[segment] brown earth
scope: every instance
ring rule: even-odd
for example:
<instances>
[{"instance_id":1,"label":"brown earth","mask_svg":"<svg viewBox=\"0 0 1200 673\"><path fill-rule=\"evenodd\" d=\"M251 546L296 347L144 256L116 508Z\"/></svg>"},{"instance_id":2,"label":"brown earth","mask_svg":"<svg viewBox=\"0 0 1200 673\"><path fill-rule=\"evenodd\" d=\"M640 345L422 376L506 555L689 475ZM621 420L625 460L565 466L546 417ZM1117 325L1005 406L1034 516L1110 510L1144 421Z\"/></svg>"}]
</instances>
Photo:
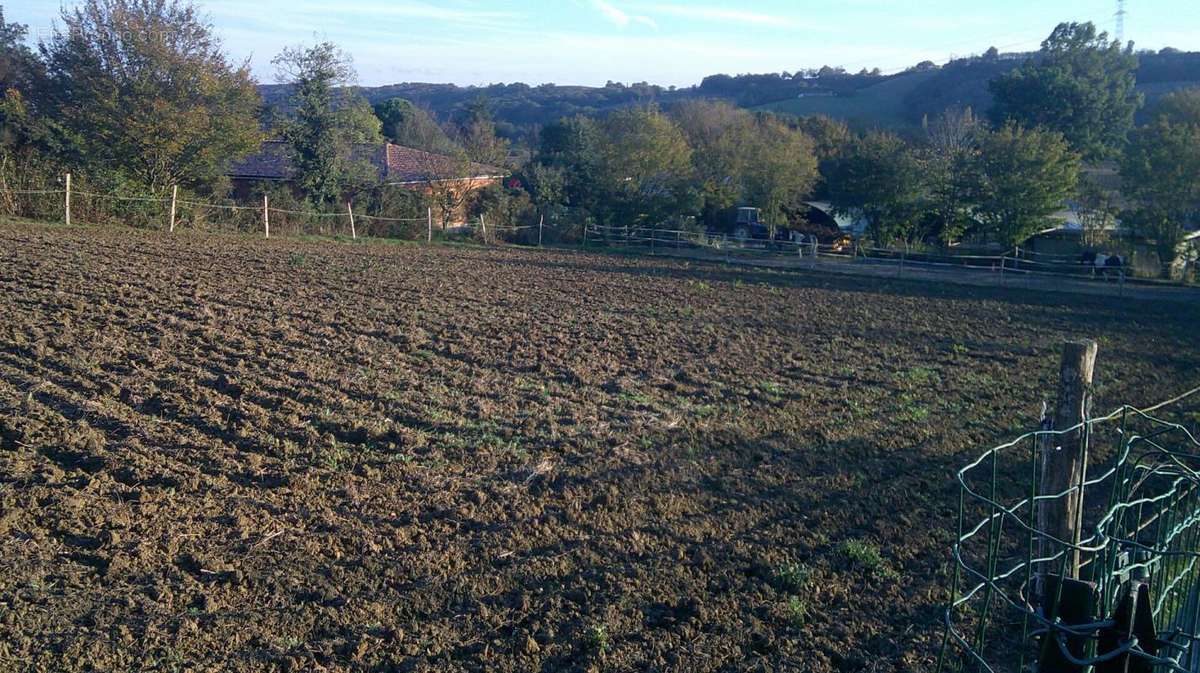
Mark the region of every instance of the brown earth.
<instances>
[{"instance_id":1,"label":"brown earth","mask_svg":"<svg viewBox=\"0 0 1200 673\"><path fill-rule=\"evenodd\" d=\"M936 657L957 494L952 472L988 445L1034 423L1064 339L1088 335L1100 339L1099 406L1156 401L1198 382L1197 307L1043 292L722 268L717 265L552 251L309 242L2 224L0 240L0 671L928 671Z\"/></svg>"}]
</instances>

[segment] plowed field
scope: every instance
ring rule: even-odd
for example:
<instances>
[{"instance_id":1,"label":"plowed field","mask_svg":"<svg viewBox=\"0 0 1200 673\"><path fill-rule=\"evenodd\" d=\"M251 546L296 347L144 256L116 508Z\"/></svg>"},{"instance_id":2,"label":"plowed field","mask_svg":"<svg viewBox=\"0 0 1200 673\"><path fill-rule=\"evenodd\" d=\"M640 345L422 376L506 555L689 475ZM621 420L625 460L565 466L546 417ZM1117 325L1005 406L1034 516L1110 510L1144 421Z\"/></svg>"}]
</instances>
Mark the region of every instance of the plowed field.
<instances>
[{"instance_id":1,"label":"plowed field","mask_svg":"<svg viewBox=\"0 0 1200 673\"><path fill-rule=\"evenodd\" d=\"M3 224L0 228L0 671L928 671L936 654L957 495L952 472L987 445L1036 422L1042 398L1052 387L1061 340L1085 336L1100 339L1098 406L1156 401L1195 383L1200 369L1200 314L1195 307L1012 290L733 269L687 262L549 251L312 242Z\"/></svg>"}]
</instances>

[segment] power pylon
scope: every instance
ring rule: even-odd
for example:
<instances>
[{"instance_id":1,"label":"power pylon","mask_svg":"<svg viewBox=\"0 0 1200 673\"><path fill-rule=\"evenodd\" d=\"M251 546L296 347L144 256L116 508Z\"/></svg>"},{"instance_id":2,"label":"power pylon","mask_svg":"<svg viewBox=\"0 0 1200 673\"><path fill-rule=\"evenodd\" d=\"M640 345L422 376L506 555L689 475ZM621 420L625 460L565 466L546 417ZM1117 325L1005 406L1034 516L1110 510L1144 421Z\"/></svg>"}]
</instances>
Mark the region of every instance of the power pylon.
<instances>
[{"instance_id":1,"label":"power pylon","mask_svg":"<svg viewBox=\"0 0 1200 673\"><path fill-rule=\"evenodd\" d=\"M1117 42L1123 45L1125 41L1125 21L1128 13L1126 10L1126 0L1117 0L1117 11L1115 15L1116 19L1116 38Z\"/></svg>"}]
</instances>

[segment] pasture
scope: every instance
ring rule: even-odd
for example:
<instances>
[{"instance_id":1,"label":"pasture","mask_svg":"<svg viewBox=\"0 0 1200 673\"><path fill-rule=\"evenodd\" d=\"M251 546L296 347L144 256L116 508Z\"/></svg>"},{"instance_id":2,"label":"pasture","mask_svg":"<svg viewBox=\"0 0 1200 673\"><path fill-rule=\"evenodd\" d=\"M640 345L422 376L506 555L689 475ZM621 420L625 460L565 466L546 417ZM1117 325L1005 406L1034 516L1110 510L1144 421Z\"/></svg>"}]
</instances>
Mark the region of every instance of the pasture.
<instances>
[{"instance_id":1,"label":"pasture","mask_svg":"<svg viewBox=\"0 0 1200 673\"><path fill-rule=\"evenodd\" d=\"M727 268L715 263L545 250L308 241L4 223L0 232L0 669L24 671L929 671L937 655L957 497L953 472L988 445L1036 424L1042 399L1054 386L1061 341L1084 336L1100 340L1097 407L1163 399L1197 382L1200 310L1191 305L1003 288Z\"/></svg>"}]
</instances>

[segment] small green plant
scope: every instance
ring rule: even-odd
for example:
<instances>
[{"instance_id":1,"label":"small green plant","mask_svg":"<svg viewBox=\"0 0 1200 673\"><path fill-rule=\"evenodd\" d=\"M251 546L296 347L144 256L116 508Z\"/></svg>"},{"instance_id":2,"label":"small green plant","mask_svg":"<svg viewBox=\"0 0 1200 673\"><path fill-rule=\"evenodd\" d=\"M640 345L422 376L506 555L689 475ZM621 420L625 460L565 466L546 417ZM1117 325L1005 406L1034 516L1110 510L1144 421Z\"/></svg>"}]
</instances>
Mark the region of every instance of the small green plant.
<instances>
[{"instance_id":1,"label":"small green plant","mask_svg":"<svg viewBox=\"0 0 1200 673\"><path fill-rule=\"evenodd\" d=\"M288 260L288 264L293 268L298 268L304 266L307 262L306 255L299 253L290 253Z\"/></svg>"},{"instance_id":2,"label":"small green plant","mask_svg":"<svg viewBox=\"0 0 1200 673\"><path fill-rule=\"evenodd\" d=\"M912 395L908 393L903 393L899 397L900 408L895 412L894 420L901 423L919 423L928 419L931 414L931 410L922 404Z\"/></svg>"},{"instance_id":3,"label":"small green plant","mask_svg":"<svg viewBox=\"0 0 1200 673\"><path fill-rule=\"evenodd\" d=\"M781 564L775 568L774 575L775 584L782 590L792 594L800 594L806 590L811 579L812 571L807 565L801 563L789 561Z\"/></svg>"},{"instance_id":4,"label":"small green plant","mask_svg":"<svg viewBox=\"0 0 1200 673\"><path fill-rule=\"evenodd\" d=\"M651 401L650 397L644 393L640 392L624 392L620 394L620 398L624 401L640 405L649 405Z\"/></svg>"},{"instance_id":5,"label":"small green plant","mask_svg":"<svg viewBox=\"0 0 1200 673\"><path fill-rule=\"evenodd\" d=\"M899 579L899 574L888 565L878 547L869 541L859 540L848 540L841 545L841 552L851 564L868 571L877 576L886 579Z\"/></svg>"},{"instance_id":6,"label":"small green plant","mask_svg":"<svg viewBox=\"0 0 1200 673\"><path fill-rule=\"evenodd\" d=\"M770 381L762 381L759 385L760 390L768 396L774 398L781 397L784 393L784 388L776 382Z\"/></svg>"},{"instance_id":7,"label":"small green plant","mask_svg":"<svg viewBox=\"0 0 1200 673\"><path fill-rule=\"evenodd\" d=\"M810 613L810 605L806 600L798 596L790 596L785 607L785 613L787 620L792 627L797 628L804 625L808 618Z\"/></svg>"},{"instance_id":8,"label":"small green plant","mask_svg":"<svg viewBox=\"0 0 1200 673\"><path fill-rule=\"evenodd\" d=\"M584 646L587 651L596 654L601 654L607 652L611 646L610 639L606 627L602 625L595 625L587 629L584 635Z\"/></svg>"},{"instance_id":9,"label":"small green plant","mask_svg":"<svg viewBox=\"0 0 1200 673\"><path fill-rule=\"evenodd\" d=\"M951 352L956 355L965 355L969 353L969 350L966 345L959 343L954 343L951 348Z\"/></svg>"},{"instance_id":10,"label":"small green plant","mask_svg":"<svg viewBox=\"0 0 1200 673\"><path fill-rule=\"evenodd\" d=\"M895 376L898 380L916 385L926 385L939 382L940 378L936 370L925 367L913 367L913 368L900 372Z\"/></svg>"}]
</instances>

